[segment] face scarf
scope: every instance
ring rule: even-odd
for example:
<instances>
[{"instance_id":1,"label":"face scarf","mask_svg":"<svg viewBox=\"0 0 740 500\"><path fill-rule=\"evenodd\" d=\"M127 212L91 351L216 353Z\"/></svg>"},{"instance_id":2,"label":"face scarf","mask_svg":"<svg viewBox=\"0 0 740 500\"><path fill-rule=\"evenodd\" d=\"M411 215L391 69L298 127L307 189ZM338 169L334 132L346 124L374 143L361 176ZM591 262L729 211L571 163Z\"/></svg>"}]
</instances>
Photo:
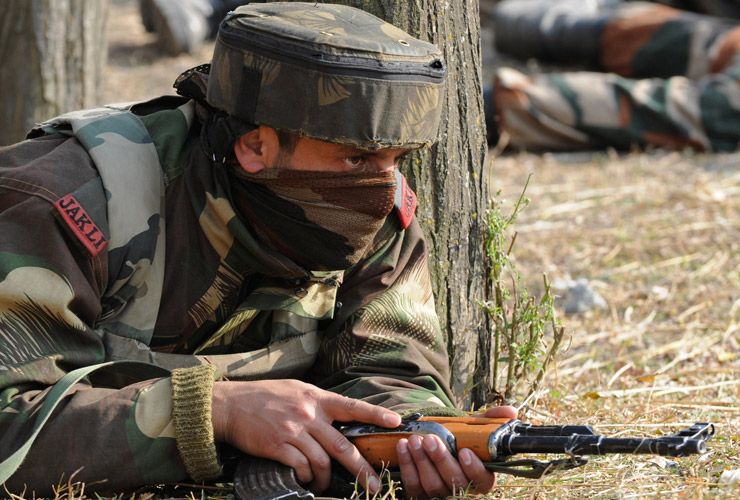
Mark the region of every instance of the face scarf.
<instances>
[{"instance_id":1,"label":"face scarf","mask_svg":"<svg viewBox=\"0 0 740 500\"><path fill-rule=\"evenodd\" d=\"M256 174L248 174L237 166L234 170L236 178L233 203L242 217L246 219L261 240L308 270L344 270L356 263L364 256L370 244L394 206L395 182L394 172L328 172L292 170L284 168L265 169Z\"/></svg>"}]
</instances>

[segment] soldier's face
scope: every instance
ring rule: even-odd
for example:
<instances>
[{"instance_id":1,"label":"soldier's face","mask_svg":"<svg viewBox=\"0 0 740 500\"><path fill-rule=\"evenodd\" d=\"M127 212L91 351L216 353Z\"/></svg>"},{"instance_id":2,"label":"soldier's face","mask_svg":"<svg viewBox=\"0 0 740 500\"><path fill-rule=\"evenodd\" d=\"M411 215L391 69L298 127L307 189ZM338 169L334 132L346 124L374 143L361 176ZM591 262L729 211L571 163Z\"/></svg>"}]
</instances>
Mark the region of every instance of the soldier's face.
<instances>
[{"instance_id":1,"label":"soldier's face","mask_svg":"<svg viewBox=\"0 0 740 500\"><path fill-rule=\"evenodd\" d=\"M281 149L276 131L270 127L262 126L240 137L236 142L234 148L237 159L242 168L249 173L256 173L265 168L285 168L295 170L330 171L338 172L363 171L387 172L396 168L404 155L411 150L406 148L389 148L377 150L364 150L351 145L342 145L303 137L299 138L294 150L288 153Z\"/></svg>"}]
</instances>

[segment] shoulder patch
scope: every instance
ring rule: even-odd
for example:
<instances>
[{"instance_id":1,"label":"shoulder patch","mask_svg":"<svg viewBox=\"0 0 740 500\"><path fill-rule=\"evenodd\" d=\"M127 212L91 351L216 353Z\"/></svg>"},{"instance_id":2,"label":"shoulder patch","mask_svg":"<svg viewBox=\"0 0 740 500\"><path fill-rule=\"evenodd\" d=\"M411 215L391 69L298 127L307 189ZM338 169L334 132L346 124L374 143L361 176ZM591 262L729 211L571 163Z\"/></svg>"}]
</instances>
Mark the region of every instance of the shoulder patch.
<instances>
[{"instance_id":1,"label":"shoulder patch","mask_svg":"<svg viewBox=\"0 0 740 500\"><path fill-rule=\"evenodd\" d=\"M92 257L97 256L106 246L108 242L103 233L90 217L81 205L73 195L69 194L54 202L54 207L59 217L64 223L69 231Z\"/></svg>"},{"instance_id":2,"label":"shoulder patch","mask_svg":"<svg viewBox=\"0 0 740 500\"><path fill-rule=\"evenodd\" d=\"M409 186L404 176L396 168L396 183L395 204L395 208L403 229L408 228L413 220L417 204L417 198L414 192Z\"/></svg>"}]
</instances>

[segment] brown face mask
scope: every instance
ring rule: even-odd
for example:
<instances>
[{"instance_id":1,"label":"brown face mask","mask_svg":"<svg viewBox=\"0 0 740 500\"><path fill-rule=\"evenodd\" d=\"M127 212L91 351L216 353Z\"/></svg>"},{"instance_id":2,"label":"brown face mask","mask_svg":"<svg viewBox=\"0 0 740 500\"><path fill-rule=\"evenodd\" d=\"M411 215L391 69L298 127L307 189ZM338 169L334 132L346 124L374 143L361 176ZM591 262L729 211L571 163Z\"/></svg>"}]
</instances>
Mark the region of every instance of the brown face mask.
<instances>
[{"instance_id":1,"label":"brown face mask","mask_svg":"<svg viewBox=\"0 0 740 500\"><path fill-rule=\"evenodd\" d=\"M394 172L329 172L293 170L282 168L266 169L256 174L248 174L236 166L235 171L234 202L238 212L246 219L261 240L308 270L343 270L358 262L365 254L374 237L393 208L396 185Z\"/></svg>"}]
</instances>

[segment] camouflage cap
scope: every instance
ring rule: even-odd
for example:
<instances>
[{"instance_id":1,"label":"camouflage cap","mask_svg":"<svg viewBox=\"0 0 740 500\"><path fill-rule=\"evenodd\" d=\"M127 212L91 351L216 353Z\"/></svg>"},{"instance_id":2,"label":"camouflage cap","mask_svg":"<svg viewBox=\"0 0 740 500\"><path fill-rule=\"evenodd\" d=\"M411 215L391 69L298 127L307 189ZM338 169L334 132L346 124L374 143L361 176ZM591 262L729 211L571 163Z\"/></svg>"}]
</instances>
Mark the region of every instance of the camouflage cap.
<instances>
[{"instance_id":1,"label":"camouflage cap","mask_svg":"<svg viewBox=\"0 0 740 500\"><path fill-rule=\"evenodd\" d=\"M399 146L418 147L436 142L441 109L441 98L445 72L440 50L434 45L413 38L405 32L364 11L344 5L290 2L242 5L227 16L220 26L213 57L207 92L208 103L247 123L268 125L272 127L327 141L354 144L367 148Z\"/></svg>"}]
</instances>

